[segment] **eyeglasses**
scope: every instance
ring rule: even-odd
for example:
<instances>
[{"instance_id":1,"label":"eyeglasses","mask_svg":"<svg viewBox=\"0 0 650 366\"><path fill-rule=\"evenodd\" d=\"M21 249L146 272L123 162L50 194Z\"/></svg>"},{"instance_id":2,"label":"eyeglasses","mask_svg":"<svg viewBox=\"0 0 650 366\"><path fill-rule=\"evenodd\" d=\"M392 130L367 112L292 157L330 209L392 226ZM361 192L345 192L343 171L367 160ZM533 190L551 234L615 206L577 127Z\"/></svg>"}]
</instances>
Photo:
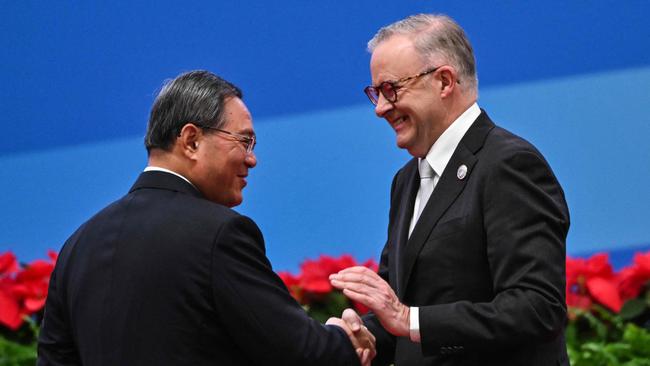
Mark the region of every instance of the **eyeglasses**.
<instances>
[{"instance_id":1,"label":"eyeglasses","mask_svg":"<svg viewBox=\"0 0 650 366\"><path fill-rule=\"evenodd\" d=\"M198 125L196 126L201 128L213 130L227 135L242 143L246 150L248 154L252 153L256 145L256 135L247 136L230 132L228 131L208 126Z\"/></svg>"},{"instance_id":2,"label":"eyeglasses","mask_svg":"<svg viewBox=\"0 0 650 366\"><path fill-rule=\"evenodd\" d=\"M403 78L393 81L385 81L376 86L368 86L363 90L368 97L373 105L377 105L380 93L391 103L397 103L397 91L405 86L403 85L398 85L410 80L419 78L430 73L434 72L442 66L438 66L427 70L415 75Z\"/></svg>"}]
</instances>

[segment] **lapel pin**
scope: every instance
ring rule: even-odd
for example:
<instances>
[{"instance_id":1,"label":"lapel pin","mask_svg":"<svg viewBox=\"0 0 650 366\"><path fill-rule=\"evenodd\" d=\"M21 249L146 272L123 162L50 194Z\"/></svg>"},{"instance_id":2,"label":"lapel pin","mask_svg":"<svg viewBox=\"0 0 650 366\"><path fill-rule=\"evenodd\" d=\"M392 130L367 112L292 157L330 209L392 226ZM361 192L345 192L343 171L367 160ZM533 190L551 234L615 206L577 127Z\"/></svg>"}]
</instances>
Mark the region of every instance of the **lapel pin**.
<instances>
[{"instance_id":1,"label":"lapel pin","mask_svg":"<svg viewBox=\"0 0 650 366\"><path fill-rule=\"evenodd\" d=\"M467 167L465 164L463 164L458 168L457 173L457 177L459 180L463 180L466 177L468 168Z\"/></svg>"}]
</instances>

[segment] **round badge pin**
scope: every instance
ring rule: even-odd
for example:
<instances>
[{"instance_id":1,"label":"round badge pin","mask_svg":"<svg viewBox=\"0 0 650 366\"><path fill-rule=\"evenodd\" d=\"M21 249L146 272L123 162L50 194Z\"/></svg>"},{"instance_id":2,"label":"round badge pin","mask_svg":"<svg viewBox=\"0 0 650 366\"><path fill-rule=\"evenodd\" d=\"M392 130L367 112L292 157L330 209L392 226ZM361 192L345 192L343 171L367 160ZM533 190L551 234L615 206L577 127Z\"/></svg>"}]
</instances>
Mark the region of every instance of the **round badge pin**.
<instances>
[{"instance_id":1,"label":"round badge pin","mask_svg":"<svg viewBox=\"0 0 650 366\"><path fill-rule=\"evenodd\" d=\"M468 169L466 165L464 164L463 164L458 168L457 173L457 177L459 180L463 180L466 177Z\"/></svg>"}]
</instances>

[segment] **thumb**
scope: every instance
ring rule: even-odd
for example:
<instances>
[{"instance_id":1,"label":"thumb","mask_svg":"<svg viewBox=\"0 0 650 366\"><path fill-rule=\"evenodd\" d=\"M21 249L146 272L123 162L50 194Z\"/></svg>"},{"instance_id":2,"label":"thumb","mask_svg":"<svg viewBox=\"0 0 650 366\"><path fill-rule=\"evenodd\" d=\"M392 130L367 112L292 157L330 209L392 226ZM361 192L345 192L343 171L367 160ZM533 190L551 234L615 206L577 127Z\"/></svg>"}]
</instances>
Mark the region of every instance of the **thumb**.
<instances>
[{"instance_id":1,"label":"thumb","mask_svg":"<svg viewBox=\"0 0 650 366\"><path fill-rule=\"evenodd\" d=\"M345 321L353 332L356 332L360 330L363 324L362 320L359 316L353 309L349 308L348 308L343 311L341 319Z\"/></svg>"}]
</instances>

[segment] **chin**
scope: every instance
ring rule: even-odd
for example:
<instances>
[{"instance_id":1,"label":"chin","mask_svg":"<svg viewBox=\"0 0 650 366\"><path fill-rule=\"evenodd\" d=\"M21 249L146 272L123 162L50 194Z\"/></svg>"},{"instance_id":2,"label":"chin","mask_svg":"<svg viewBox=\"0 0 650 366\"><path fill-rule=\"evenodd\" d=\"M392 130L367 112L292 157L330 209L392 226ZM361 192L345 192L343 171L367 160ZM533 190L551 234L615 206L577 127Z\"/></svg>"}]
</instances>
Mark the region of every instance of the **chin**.
<instances>
[{"instance_id":1,"label":"chin","mask_svg":"<svg viewBox=\"0 0 650 366\"><path fill-rule=\"evenodd\" d=\"M407 149L408 153L412 156L416 158L423 158L426 156L426 152L424 153L419 152L413 149Z\"/></svg>"},{"instance_id":2,"label":"chin","mask_svg":"<svg viewBox=\"0 0 650 366\"><path fill-rule=\"evenodd\" d=\"M402 140L398 138L396 142L396 144L400 149L404 149L409 151L409 153L411 149L411 145L406 141Z\"/></svg>"},{"instance_id":3,"label":"chin","mask_svg":"<svg viewBox=\"0 0 650 366\"><path fill-rule=\"evenodd\" d=\"M211 201L227 207L232 208L241 204L243 200L243 196L242 197L241 193L230 196L227 196L229 195L218 197L214 197L213 199L207 198Z\"/></svg>"},{"instance_id":4,"label":"chin","mask_svg":"<svg viewBox=\"0 0 650 366\"><path fill-rule=\"evenodd\" d=\"M230 206L229 204L228 207L232 207L230 208L240 205L243 201L243 196L240 194L235 197L233 197L233 201L232 199Z\"/></svg>"}]
</instances>

